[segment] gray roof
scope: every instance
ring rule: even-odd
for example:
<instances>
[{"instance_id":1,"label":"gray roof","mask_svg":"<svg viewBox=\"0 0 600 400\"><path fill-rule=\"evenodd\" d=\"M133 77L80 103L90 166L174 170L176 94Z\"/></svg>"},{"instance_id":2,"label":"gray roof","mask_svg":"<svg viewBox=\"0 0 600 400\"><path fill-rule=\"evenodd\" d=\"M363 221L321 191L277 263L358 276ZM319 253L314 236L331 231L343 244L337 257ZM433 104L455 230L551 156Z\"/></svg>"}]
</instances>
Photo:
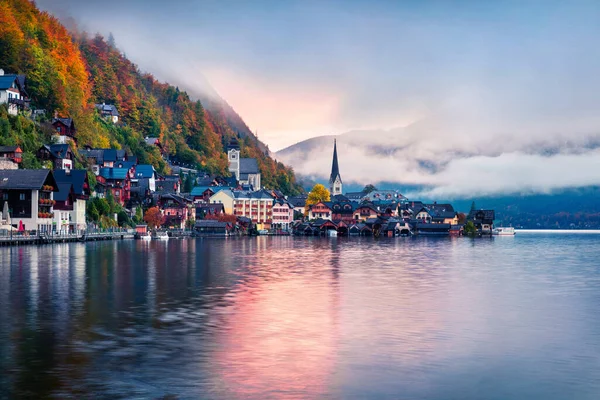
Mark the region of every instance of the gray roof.
<instances>
[{"instance_id":1,"label":"gray roof","mask_svg":"<svg viewBox=\"0 0 600 400\"><path fill-rule=\"evenodd\" d=\"M74 129L74 124L72 119L70 118L53 118L52 123L53 124L57 122L60 122L65 125L69 127L73 126Z\"/></svg>"},{"instance_id":2,"label":"gray roof","mask_svg":"<svg viewBox=\"0 0 600 400\"><path fill-rule=\"evenodd\" d=\"M71 147L67 144L51 144L49 145L44 145L43 147L48 150L48 151L52 156L53 157L57 159L62 159L66 158L68 153Z\"/></svg>"},{"instance_id":3,"label":"gray roof","mask_svg":"<svg viewBox=\"0 0 600 400\"><path fill-rule=\"evenodd\" d=\"M106 113L111 115L112 116L119 116L118 110L117 110L116 106L107 104L95 104L95 107L101 111L102 113Z\"/></svg>"},{"instance_id":4,"label":"gray roof","mask_svg":"<svg viewBox=\"0 0 600 400\"><path fill-rule=\"evenodd\" d=\"M255 158L240 158L240 175L245 174L256 174L260 173L257 161Z\"/></svg>"},{"instance_id":5,"label":"gray roof","mask_svg":"<svg viewBox=\"0 0 600 400\"><path fill-rule=\"evenodd\" d=\"M11 153L16 151L19 147L20 146L0 146L0 153Z\"/></svg>"},{"instance_id":6,"label":"gray roof","mask_svg":"<svg viewBox=\"0 0 600 400\"><path fill-rule=\"evenodd\" d=\"M228 224L225 222L221 222L214 220L197 220L195 224L195 227L200 228L226 228Z\"/></svg>"},{"instance_id":7,"label":"gray roof","mask_svg":"<svg viewBox=\"0 0 600 400\"><path fill-rule=\"evenodd\" d=\"M42 169L34 170L28 170L21 169L17 170L0 170L0 189L15 189L38 190L42 188L42 187L48 179L51 181L48 183L56 187L56 182L53 176L49 170Z\"/></svg>"}]
</instances>

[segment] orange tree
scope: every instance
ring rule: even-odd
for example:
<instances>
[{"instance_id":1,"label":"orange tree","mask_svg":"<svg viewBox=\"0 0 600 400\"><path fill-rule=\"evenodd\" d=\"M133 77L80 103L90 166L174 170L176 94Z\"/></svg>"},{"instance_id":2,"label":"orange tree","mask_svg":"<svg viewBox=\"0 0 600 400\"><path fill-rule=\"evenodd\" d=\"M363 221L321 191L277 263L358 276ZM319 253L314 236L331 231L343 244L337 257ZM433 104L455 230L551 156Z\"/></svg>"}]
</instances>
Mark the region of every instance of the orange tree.
<instances>
[{"instance_id":1,"label":"orange tree","mask_svg":"<svg viewBox=\"0 0 600 400\"><path fill-rule=\"evenodd\" d=\"M148 225L150 229L155 229L161 226L165 221L165 219L158 207L152 207L147 210L145 215L144 220Z\"/></svg>"}]
</instances>

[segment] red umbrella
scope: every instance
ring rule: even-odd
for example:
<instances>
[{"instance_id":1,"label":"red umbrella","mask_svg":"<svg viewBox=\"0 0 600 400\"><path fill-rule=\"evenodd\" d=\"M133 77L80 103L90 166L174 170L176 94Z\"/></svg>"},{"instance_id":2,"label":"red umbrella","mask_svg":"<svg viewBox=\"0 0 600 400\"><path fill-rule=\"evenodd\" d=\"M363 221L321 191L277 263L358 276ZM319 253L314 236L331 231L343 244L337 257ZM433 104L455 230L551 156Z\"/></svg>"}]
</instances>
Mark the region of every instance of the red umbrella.
<instances>
[{"instance_id":1,"label":"red umbrella","mask_svg":"<svg viewBox=\"0 0 600 400\"><path fill-rule=\"evenodd\" d=\"M25 230L24 225L21 219L19 222L18 232L19 231L21 232Z\"/></svg>"}]
</instances>

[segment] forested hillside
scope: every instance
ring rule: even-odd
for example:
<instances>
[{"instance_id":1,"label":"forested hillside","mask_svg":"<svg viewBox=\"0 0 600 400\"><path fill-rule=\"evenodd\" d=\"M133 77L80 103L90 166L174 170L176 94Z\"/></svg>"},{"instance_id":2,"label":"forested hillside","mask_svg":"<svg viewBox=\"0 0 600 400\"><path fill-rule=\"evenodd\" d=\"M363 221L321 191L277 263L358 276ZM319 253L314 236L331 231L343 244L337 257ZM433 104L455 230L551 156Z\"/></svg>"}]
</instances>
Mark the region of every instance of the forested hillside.
<instances>
[{"instance_id":1,"label":"forested hillside","mask_svg":"<svg viewBox=\"0 0 600 400\"><path fill-rule=\"evenodd\" d=\"M250 134L240 117L231 118L231 110L227 112L207 111L199 100L193 100L184 90L157 81L150 73L143 73L115 47L113 39L107 40L101 36L68 31L55 17L36 8L34 3L27 0L0 0L0 67L7 73L25 74L27 89L32 101L32 108L45 109L47 119L56 112L61 116L74 118L77 129L78 146L125 148L139 157L141 163L152 163L160 172L168 172L169 168L155 147L146 146L143 139L147 136L160 138L171 160L195 165L201 170L215 174L228 175L225 146L233 136L237 136L244 156L257 158L264 186L280 189L285 193L295 194L302 189L296 183L293 171L270 158L265 151L266 147ZM0 144L20 144L26 153L25 157L30 160L26 165L35 166L35 160L31 160L31 154L50 139L50 132L44 129L43 120L34 124L22 117L12 118L1 112ZM99 118L93 104L103 102L116 105L120 114L120 124L113 125Z\"/></svg>"}]
</instances>

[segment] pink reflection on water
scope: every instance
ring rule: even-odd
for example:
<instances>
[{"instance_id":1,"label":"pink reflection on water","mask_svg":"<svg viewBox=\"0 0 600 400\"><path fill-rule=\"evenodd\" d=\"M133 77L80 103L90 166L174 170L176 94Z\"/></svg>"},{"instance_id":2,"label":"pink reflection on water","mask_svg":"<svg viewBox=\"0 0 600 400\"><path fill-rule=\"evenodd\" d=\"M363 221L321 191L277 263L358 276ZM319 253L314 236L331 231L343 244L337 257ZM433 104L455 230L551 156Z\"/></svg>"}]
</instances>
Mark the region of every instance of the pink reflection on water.
<instances>
[{"instance_id":1,"label":"pink reflection on water","mask_svg":"<svg viewBox=\"0 0 600 400\"><path fill-rule=\"evenodd\" d=\"M338 294L329 262L332 256L330 249L322 249L323 274L318 276L290 272L296 267L286 267L294 256L282 251L258 256L258 260L250 260L262 272L241 286L235 298L234 310L227 322L227 329L220 338L214 361L217 367L214 385L225 398L321 398L328 391L335 364L339 339L337 310Z\"/></svg>"}]
</instances>

